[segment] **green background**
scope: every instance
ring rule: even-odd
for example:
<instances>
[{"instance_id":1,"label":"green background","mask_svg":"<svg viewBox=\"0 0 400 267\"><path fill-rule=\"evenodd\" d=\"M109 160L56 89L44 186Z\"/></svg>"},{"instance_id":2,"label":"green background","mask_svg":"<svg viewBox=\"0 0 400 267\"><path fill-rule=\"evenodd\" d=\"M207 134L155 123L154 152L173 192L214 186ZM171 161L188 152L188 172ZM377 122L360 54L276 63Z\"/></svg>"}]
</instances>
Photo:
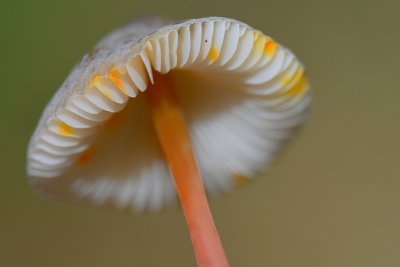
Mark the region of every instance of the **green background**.
<instances>
[{"instance_id":1,"label":"green background","mask_svg":"<svg viewBox=\"0 0 400 267\"><path fill-rule=\"evenodd\" d=\"M43 108L74 64L101 36L137 15L160 14L179 19L217 15L239 19L266 33L292 49L304 63L311 81L315 100L309 122L300 135L271 167L267 175L233 193L210 203L232 266L317 267L347 267L400 266L400 183L399 164L400 109L399 66L400 33L399 1L369 1L253 0L221 2L214 0L188 1L169 0L157 1L98 0L94 1L70 0L66 1L44 0L26 1L2 1L0 18L1 36L0 175L0 266L77 266L196 266L182 214L178 208L155 215L137 215L52 201L39 196L30 188L25 175L26 145Z\"/></svg>"}]
</instances>

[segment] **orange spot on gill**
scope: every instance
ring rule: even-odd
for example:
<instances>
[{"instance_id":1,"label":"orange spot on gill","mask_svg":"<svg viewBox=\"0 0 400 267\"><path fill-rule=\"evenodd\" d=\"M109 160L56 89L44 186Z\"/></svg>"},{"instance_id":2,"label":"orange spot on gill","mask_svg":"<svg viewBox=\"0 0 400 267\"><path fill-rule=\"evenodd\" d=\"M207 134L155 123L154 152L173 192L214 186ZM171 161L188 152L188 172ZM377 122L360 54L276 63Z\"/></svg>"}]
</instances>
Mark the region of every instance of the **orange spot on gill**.
<instances>
[{"instance_id":1,"label":"orange spot on gill","mask_svg":"<svg viewBox=\"0 0 400 267\"><path fill-rule=\"evenodd\" d=\"M58 131L60 134L65 136L69 136L73 135L73 131L72 127L71 127L65 123L63 122L61 122L58 127Z\"/></svg>"},{"instance_id":2,"label":"orange spot on gill","mask_svg":"<svg viewBox=\"0 0 400 267\"><path fill-rule=\"evenodd\" d=\"M111 79L117 86L121 91L126 92L126 91L122 82L121 76L120 75L117 70L112 70L109 75Z\"/></svg>"},{"instance_id":3,"label":"orange spot on gill","mask_svg":"<svg viewBox=\"0 0 400 267\"><path fill-rule=\"evenodd\" d=\"M265 44L264 51L268 56L272 56L275 53L277 46L276 42L271 39L269 39Z\"/></svg>"},{"instance_id":4,"label":"orange spot on gill","mask_svg":"<svg viewBox=\"0 0 400 267\"><path fill-rule=\"evenodd\" d=\"M214 47L213 46L210 50L209 55L210 60L215 61L217 60L220 54L220 52Z\"/></svg>"}]
</instances>

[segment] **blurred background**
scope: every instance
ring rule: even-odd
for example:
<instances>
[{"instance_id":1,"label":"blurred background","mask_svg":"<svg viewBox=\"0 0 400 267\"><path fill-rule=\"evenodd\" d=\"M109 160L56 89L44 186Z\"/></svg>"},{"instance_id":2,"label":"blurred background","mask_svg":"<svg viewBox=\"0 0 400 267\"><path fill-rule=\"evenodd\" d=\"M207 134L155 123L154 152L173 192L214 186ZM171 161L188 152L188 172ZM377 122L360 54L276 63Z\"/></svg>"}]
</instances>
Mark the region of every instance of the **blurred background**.
<instances>
[{"instance_id":1,"label":"blurred background","mask_svg":"<svg viewBox=\"0 0 400 267\"><path fill-rule=\"evenodd\" d=\"M26 0L22 1L1 1L0 8L1 97L0 116L0 266L62 267L67 266L195 266L195 260L182 214L178 208L155 215L138 215L51 201L36 194L26 181L25 162L27 142L45 105L76 62L105 34L137 15L159 14L179 19L217 15L239 19L266 33L292 49L304 63L311 81L315 99L310 120L300 135L278 159L266 175L237 191L211 203L215 219L232 266L317 267L400 266L400 176L399 172L400 128L399 48L400 2L387 0L375 1L337 0L333 1L305 0L257 1L253 0L220 2L213 0L189 1L170 0L150 1L107 0L85 1Z\"/></svg>"}]
</instances>

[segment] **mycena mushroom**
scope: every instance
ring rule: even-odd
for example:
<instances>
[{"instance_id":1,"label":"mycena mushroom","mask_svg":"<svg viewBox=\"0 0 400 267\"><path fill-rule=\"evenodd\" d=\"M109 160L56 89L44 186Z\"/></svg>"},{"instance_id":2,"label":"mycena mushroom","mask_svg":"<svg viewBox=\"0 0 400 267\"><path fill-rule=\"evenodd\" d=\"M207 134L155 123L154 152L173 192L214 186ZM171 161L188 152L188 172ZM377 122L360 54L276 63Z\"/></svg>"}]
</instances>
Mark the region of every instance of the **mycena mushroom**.
<instances>
[{"instance_id":1,"label":"mycena mushroom","mask_svg":"<svg viewBox=\"0 0 400 267\"><path fill-rule=\"evenodd\" d=\"M211 17L174 23L160 18L149 18L137 20L107 36L76 66L46 108L29 145L27 172L33 185L45 194L75 201L82 201L99 205L106 204L121 208L131 207L136 211L148 210L157 211L173 203L177 193L186 218L198 265L222 267L228 264L208 206L206 194L215 195L229 190L262 172L282 145L305 120L311 99L303 67L292 52L269 37L243 23L231 19Z\"/></svg>"}]
</instances>

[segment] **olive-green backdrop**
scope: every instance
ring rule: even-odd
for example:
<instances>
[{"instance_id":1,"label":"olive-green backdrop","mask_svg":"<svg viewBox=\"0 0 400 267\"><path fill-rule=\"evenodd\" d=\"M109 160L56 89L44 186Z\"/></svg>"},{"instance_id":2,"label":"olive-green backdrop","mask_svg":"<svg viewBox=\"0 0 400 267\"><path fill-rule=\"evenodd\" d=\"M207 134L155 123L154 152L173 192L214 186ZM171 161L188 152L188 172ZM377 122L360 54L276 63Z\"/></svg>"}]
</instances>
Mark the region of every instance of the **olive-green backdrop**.
<instances>
[{"instance_id":1,"label":"olive-green backdrop","mask_svg":"<svg viewBox=\"0 0 400 267\"><path fill-rule=\"evenodd\" d=\"M27 143L44 106L74 64L101 36L137 15L160 14L179 19L216 15L236 18L258 28L292 49L304 63L311 81L315 100L309 122L300 135L272 166L267 174L241 189L210 203L232 266L310 267L385 267L400 266L400 140L400 60L399 1L299 0L228 1L206 0L190 1L166 0L158 1L98 0L94 1L72 0L27 0L23 1L1 1L0 34L0 266L60 267L151 266L196 266L182 215L178 208L155 215L137 215L56 202L40 197L30 188L25 175L25 160Z\"/></svg>"}]
</instances>

